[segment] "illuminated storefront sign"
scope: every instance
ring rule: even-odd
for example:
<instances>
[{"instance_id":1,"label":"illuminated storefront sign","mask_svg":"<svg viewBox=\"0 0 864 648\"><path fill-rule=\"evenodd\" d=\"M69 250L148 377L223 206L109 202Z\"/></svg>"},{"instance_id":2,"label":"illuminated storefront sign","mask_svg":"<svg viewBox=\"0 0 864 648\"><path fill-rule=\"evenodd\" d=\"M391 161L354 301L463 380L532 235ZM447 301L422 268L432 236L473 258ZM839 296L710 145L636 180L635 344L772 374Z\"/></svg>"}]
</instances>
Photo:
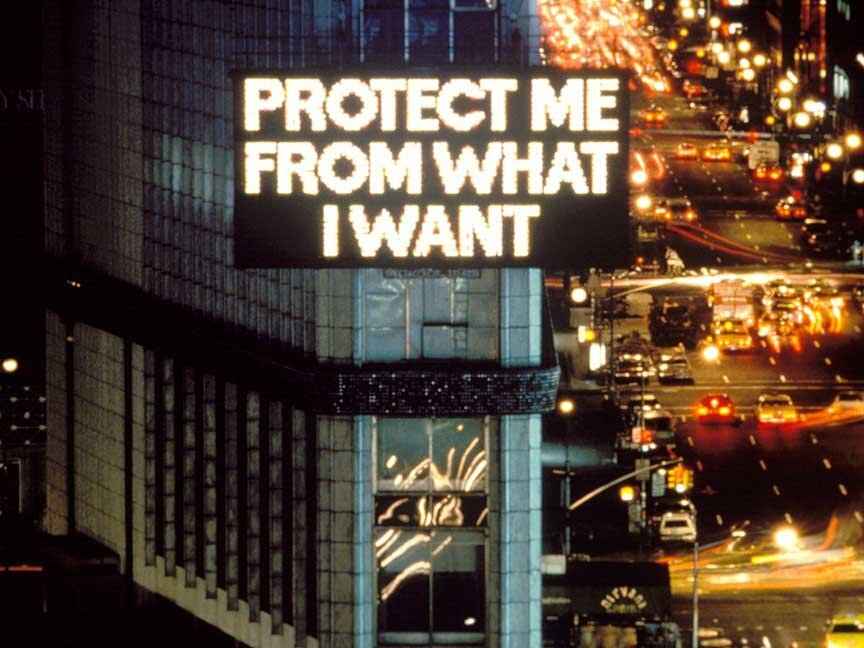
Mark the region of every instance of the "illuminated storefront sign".
<instances>
[{"instance_id":1,"label":"illuminated storefront sign","mask_svg":"<svg viewBox=\"0 0 864 648\"><path fill-rule=\"evenodd\" d=\"M559 267L620 265L628 258L627 172L627 79L614 73L561 73L540 68L531 72L484 74L473 72L420 75L355 74L316 76L307 72L235 74L235 264L241 267L467 267L524 266Z\"/></svg>"}]
</instances>

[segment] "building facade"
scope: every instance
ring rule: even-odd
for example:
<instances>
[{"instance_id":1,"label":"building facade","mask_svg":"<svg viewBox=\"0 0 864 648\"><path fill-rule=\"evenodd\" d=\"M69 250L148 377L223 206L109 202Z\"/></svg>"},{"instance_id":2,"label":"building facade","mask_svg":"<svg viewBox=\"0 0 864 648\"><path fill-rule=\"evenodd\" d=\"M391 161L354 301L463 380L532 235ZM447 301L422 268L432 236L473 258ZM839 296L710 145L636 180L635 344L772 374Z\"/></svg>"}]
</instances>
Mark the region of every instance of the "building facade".
<instances>
[{"instance_id":1,"label":"building facade","mask_svg":"<svg viewBox=\"0 0 864 648\"><path fill-rule=\"evenodd\" d=\"M229 73L236 69L320 68L368 64L402 66L533 64L539 41L535 7L529 2L496 3L483 0L117 0L44 0L44 275L47 396L47 530L53 534L83 533L116 552L131 583L172 602L250 646L541 646L541 414L554 406L558 377L540 269L410 272L375 270L238 270L233 267L233 100Z\"/></svg>"}]
</instances>

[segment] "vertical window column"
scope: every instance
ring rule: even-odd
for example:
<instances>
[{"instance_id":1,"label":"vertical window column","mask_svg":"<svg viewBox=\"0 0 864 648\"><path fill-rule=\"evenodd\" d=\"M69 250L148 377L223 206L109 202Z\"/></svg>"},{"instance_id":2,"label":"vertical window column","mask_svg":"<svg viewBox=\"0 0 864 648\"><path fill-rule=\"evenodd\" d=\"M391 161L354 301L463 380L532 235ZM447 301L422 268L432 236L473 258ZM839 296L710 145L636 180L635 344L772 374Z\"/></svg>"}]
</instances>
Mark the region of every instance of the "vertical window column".
<instances>
[{"instance_id":1,"label":"vertical window column","mask_svg":"<svg viewBox=\"0 0 864 648\"><path fill-rule=\"evenodd\" d=\"M269 512L268 533L262 536L262 553L269 558L269 587L267 593L267 607L271 616L273 634L281 634L283 625L283 601L285 546L286 542L290 543L290 535L284 535L284 516L291 511L284 506L284 471L288 469L283 460L283 453L285 446L290 444L290 437L285 444L283 440L285 429L283 416L284 404L280 401L268 402L268 428L267 432L269 456L268 478L266 483L262 480L263 489L262 498L267 500Z\"/></svg>"},{"instance_id":2,"label":"vertical window column","mask_svg":"<svg viewBox=\"0 0 864 648\"><path fill-rule=\"evenodd\" d=\"M225 387L225 462L226 484L225 492L226 508L226 570L225 579L228 610L235 611L239 608L239 537L240 533L239 488L239 435L238 390L236 385L228 383Z\"/></svg>"},{"instance_id":3,"label":"vertical window column","mask_svg":"<svg viewBox=\"0 0 864 648\"><path fill-rule=\"evenodd\" d=\"M164 439L163 448L163 499L164 533L163 537L165 565L165 575L171 577L176 575L177 554L176 515L176 499L177 473L176 468L175 401L174 362L169 358L162 358L161 367L162 424L161 435Z\"/></svg>"},{"instance_id":4,"label":"vertical window column","mask_svg":"<svg viewBox=\"0 0 864 648\"><path fill-rule=\"evenodd\" d=\"M261 458L260 447L260 400L257 392L248 392L246 402L246 494L245 509L246 527L245 531L246 581L246 599L249 605L249 621L256 622L260 619L261 569L260 543L261 539L260 495Z\"/></svg>"},{"instance_id":5,"label":"vertical window column","mask_svg":"<svg viewBox=\"0 0 864 648\"><path fill-rule=\"evenodd\" d=\"M214 375L204 374L202 381L203 428L203 516L204 534L203 563L206 597L212 599L217 598L217 500L217 471L216 467L217 447L216 381Z\"/></svg>"},{"instance_id":6,"label":"vertical window column","mask_svg":"<svg viewBox=\"0 0 864 648\"><path fill-rule=\"evenodd\" d=\"M145 565L149 567L156 565L156 539L157 535L156 512L157 491L156 466L157 462L156 453L157 444L156 439L157 432L156 411L156 362L154 352L145 349L144 358L144 393L145 435L145 542L144 546L145 558Z\"/></svg>"},{"instance_id":7,"label":"vertical window column","mask_svg":"<svg viewBox=\"0 0 864 648\"><path fill-rule=\"evenodd\" d=\"M185 586L193 589L196 585L196 484L197 480L196 469L196 426L195 371L191 368L185 367L182 374L182 479L182 560L185 573Z\"/></svg>"}]
</instances>

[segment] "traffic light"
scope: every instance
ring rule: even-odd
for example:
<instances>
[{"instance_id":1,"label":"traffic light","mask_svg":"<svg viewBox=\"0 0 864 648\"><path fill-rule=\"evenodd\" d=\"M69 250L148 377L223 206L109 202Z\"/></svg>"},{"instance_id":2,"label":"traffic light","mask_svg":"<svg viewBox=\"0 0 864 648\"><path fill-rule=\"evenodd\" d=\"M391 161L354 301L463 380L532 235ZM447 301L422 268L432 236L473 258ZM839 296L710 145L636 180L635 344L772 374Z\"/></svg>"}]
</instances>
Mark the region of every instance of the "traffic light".
<instances>
[{"instance_id":1,"label":"traffic light","mask_svg":"<svg viewBox=\"0 0 864 648\"><path fill-rule=\"evenodd\" d=\"M680 464L668 470L667 475L667 488L677 493L682 494L687 492L693 488L693 471Z\"/></svg>"}]
</instances>

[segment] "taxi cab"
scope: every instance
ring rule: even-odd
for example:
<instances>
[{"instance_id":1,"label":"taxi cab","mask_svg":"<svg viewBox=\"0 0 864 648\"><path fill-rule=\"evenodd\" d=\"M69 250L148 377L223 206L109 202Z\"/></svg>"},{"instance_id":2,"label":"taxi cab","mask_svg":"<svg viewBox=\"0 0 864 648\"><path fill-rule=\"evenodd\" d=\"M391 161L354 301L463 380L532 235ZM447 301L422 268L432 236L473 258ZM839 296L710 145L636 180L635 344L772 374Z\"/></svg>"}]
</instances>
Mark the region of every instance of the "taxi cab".
<instances>
[{"instance_id":1,"label":"taxi cab","mask_svg":"<svg viewBox=\"0 0 864 648\"><path fill-rule=\"evenodd\" d=\"M647 126L661 126L665 125L668 119L668 115L664 109L655 105L653 105L639 112L639 116L642 123Z\"/></svg>"},{"instance_id":2,"label":"taxi cab","mask_svg":"<svg viewBox=\"0 0 864 648\"><path fill-rule=\"evenodd\" d=\"M702 150L702 157L703 161L722 162L728 162L732 160L731 150L729 146L722 144L710 144Z\"/></svg>"},{"instance_id":3,"label":"taxi cab","mask_svg":"<svg viewBox=\"0 0 864 648\"><path fill-rule=\"evenodd\" d=\"M676 159L683 160L696 160L699 156L699 151L696 145L689 142L682 142L676 147L675 154Z\"/></svg>"},{"instance_id":4,"label":"taxi cab","mask_svg":"<svg viewBox=\"0 0 864 648\"><path fill-rule=\"evenodd\" d=\"M832 618L828 625L824 644L826 648L864 648L864 614L856 615L839 615Z\"/></svg>"},{"instance_id":5,"label":"taxi cab","mask_svg":"<svg viewBox=\"0 0 864 648\"><path fill-rule=\"evenodd\" d=\"M761 394L758 400L755 415L759 426L779 425L783 424L794 423L799 420L799 415L792 399L788 394Z\"/></svg>"},{"instance_id":6,"label":"taxi cab","mask_svg":"<svg viewBox=\"0 0 864 648\"><path fill-rule=\"evenodd\" d=\"M779 183L784 179L785 173L779 166L773 165L758 165L753 172L754 181L766 183Z\"/></svg>"},{"instance_id":7,"label":"taxi cab","mask_svg":"<svg viewBox=\"0 0 864 648\"><path fill-rule=\"evenodd\" d=\"M754 346L753 339L747 326L744 322L735 320L727 320L715 326L714 331L714 340L716 345L721 351L730 352L742 352L751 351Z\"/></svg>"}]
</instances>

